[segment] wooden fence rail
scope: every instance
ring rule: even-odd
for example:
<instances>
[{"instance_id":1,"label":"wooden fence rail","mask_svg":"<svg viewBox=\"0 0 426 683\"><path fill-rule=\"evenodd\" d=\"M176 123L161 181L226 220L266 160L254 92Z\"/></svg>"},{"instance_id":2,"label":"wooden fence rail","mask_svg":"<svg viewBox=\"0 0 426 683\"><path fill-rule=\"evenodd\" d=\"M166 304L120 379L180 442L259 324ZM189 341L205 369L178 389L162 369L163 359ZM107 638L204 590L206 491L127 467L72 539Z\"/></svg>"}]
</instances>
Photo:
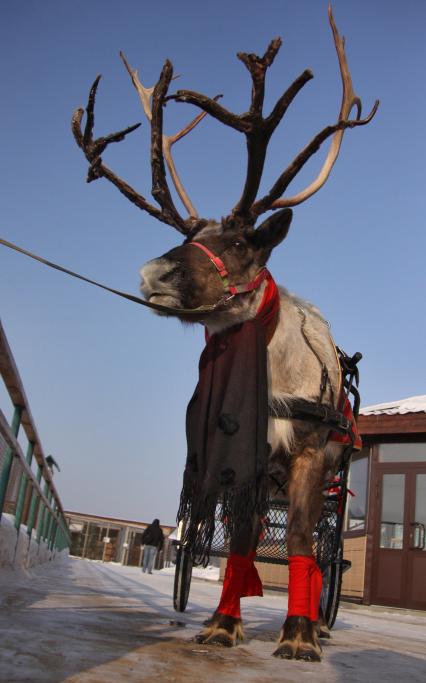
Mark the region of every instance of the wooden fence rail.
<instances>
[{"instance_id":1,"label":"wooden fence rail","mask_svg":"<svg viewBox=\"0 0 426 683\"><path fill-rule=\"evenodd\" d=\"M24 525L29 538L34 538L38 544L43 540L50 550L62 550L69 546L70 535L60 498L53 482L52 473L47 463L18 370L1 323L0 324L0 372L13 407L13 416L10 425L0 409L0 520L3 513L13 514L17 532ZM25 456L18 440L19 433L22 428L27 441L27 448Z\"/></svg>"}]
</instances>

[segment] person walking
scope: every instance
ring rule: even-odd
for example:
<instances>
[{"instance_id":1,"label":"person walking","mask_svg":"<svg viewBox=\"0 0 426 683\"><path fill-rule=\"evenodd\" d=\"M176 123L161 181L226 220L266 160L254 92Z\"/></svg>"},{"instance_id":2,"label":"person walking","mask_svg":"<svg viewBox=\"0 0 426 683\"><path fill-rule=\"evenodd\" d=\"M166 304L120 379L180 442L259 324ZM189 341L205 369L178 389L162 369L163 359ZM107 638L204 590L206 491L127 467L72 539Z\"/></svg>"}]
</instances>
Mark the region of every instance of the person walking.
<instances>
[{"instance_id":1,"label":"person walking","mask_svg":"<svg viewBox=\"0 0 426 683\"><path fill-rule=\"evenodd\" d=\"M144 547L142 570L145 573L152 574L157 552L161 550L164 542L164 535L159 523L159 519L154 519L152 523L145 529L142 535L141 540Z\"/></svg>"}]
</instances>

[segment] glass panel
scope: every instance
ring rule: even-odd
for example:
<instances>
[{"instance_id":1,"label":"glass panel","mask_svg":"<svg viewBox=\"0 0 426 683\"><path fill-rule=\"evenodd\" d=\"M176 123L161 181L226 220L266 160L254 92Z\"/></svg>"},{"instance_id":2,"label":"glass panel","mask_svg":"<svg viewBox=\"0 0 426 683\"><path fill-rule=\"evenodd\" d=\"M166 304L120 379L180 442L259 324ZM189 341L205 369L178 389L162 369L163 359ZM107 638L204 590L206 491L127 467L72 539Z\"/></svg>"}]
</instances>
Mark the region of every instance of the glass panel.
<instances>
[{"instance_id":1,"label":"glass panel","mask_svg":"<svg viewBox=\"0 0 426 683\"><path fill-rule=\"evenodd\" d=\"M403 545L403 527L404 505L404 498L405 474L385 474L383 477L383 489L381 519L380 548L402 549Z\"/></svg>"},{"instance_id":2,"label":"glass panel","mask_svg":"<svg viewBox=\"0 0 426 683\"><path fill-rule=\"evenodd\" d=\"M426 537L425 539L426 531L426 474L419 474L416 478L415 519L413 546L421 550L426 551Z\"/></svg>"},{"instance_id":3,"label":"glass panel","mask_svg":"<svg viewBox=\"0 0 426 683\"><path fill-rule=\"evenodd\" d=\"M396 462L426 462L426 443L385 443L379 445L379 462L385 463Z\"/></svg>"},{"instance_id":4,"label":"glass panel","mask_svg":"<svg viewBox=\"0 0 426 683\"><path fill-rule=\"evenodd\" d=\"M85 557L89 559L96 560L101 560L103 556L104 544L102 540L105 536L108 528L99 526L91 522L88 526L88 532L87 536L86 545Z\"/></svg>"},{"instance_id":5,"label":"glass panel","mask_svg":"<svg viewBox=\"0 0 426 683\"><path fill-rule=\"evenodd\" d=\"M348 483L348 487L355 496L348 495L348 509L346 531L362 530L365 526L367 491L368 467L368 449L364 449L359 456L352 460L349 472Z\"/></svg>"}]
</instances>

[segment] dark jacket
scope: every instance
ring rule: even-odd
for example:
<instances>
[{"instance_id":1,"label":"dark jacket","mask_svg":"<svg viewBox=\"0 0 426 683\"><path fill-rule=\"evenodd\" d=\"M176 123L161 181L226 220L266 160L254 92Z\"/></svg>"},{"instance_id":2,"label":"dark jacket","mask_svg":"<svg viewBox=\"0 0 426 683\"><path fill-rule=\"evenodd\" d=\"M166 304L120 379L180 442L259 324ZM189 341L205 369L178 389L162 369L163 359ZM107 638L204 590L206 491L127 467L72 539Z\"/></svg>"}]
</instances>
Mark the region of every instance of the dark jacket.
<instances>
[{"instance_id":1,"label":"dark jacket","mask_svg":"<svg viewBox=\"0 0 426 683\"><path fill-rule=\"evenodd\" d=\"M143 545L149 545L157 547L160 551L163 545L164 537L163 532L159 524L159 520L155 519L144 531L142 534L141 541Z\"/></svg>"}]
</instances>

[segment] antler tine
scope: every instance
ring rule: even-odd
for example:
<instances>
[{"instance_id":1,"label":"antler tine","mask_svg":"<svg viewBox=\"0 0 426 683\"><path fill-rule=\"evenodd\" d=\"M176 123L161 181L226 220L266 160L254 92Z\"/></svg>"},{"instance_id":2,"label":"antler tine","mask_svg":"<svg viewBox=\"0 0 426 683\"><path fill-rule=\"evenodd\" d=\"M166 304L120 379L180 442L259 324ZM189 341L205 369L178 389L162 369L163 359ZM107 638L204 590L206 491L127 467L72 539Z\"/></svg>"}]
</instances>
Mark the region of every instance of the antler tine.
<instances>
[{"instance_id":1,"label":"antler tine","mask_svg":"<svg viewBox=\"0 0 426 683\"><path fill-rule=\"evenodd\" d=\"M81 125L84 114L84 108L77 108L72 117L72 131L77 144L83 151L90 164L87 178L88 182L104 177L116 186L123 195L142 210L146 211L155 218L174 227L184 234L188 233L189 229L182 220L178 220L149 203L146 199L118 176L102 162L101 154L111 142L118 142L124 139L126 135L138 128L141 124L136 124L116 133L96 139L93 138L94 118L94 109L97 91L101 76L97 76L91 88L86 109L87 119L83 135Z\"/></svg>"},{"instance_id":2,"label":"antler tine","mask_svg":"<svg viewBox=\"0 0 426 683\"><path fill-rule=\"evenodd\" d=\"M337 123L324 129L314 137L312 141L300 152L274 185L269 194L253 204L252 212L257 216L271 208L275 209L294 206L306 200L319 190L326 182L333 166L337 159L345 129L368 124L374 116L379 105L378 99L374 104L368 116L362 119L362 106L360 98L355 94L345 53L345 39L339 35L332 13L331 4L328 8L329 21L333 34L334 41L339 63L343 89L341 106ZM327 156L317 178L305 189L293 197L279 199L295 176L326 139L333 135ZM349 120L349 114L355 106L357 111L355 119Z\"/></svg>"},{"instance_id":3,"label":"antler tine","mask_svg":"<svg viewBox=\"0 0 426 683\"><path fill-rule=\"evenodd\" d=\"M97 90L102 75L98 75L93 84L90 91L86 110L87 118L84 134L81 131L81 123L84 113L84 109L80 108L76 109L72 118L72 130L78 146L83 150L88 160L93 163L111 142L118 142L124 139L126 135L140 127L140 123L134 125L105 137L101 137L96 140L93 139L94 115L94 108Z\"/></svg>"},{"instance_id":4,"label":"antler tine","mask_svg":"<svg viewBox=\"0 0 426 683\"><path fill-rule=\"evenodd\" d=\"M251 74L253 84L252 91L252 101L250 110L251 114L261 117L263 107L265 83L266 69L271 66L282 44L282 40L279 37L271 41L271 42L262 58L253 53L248 54L241 52L237 53L237 57L242 61Z\"/></svg>"},{"instance_id":5,"label":"antler tine","mask_svg":"<svg viewBox=\"0 0 426 683\"><path fill-rule=\"evenodd\" d=\"M171 216L175 220L181 221L185 229L185 233L189 233L190 229L181 218L174 205L167 183L163 152L163 110L164 102L173 74L173 67L170 61L166 60L161 73L160 78L155 87L152 95L151 144L152 194L161 206L164 213Z\"/></svg>"},{"instance_id":6,"label":"antler tine","mask_svg":"<svg viewBox=\"0 0 426 683\"><path fill-rule=\"evenodd\" d=\"M171 149L173 144L184 137L196 127L201 120L207 116L207 112L203 112L198 115L179 132L172 136L167 136L163 135L163 153L173 182L177 192L181 200L188 212L190 219L198 220L199 216L188 195L183 186L175 166L171 153ZM215 100L219 99L222 95L217 95Z\"/></svg>"},{"instance_id":7,"label":"antler tine","mask_svg":"<svg viewBox=\"0 0 426 683\"><path fill-rule=\"evenodd\" d=\"M272 113L267 119L263 119L262 114L266 70L272 63L281 45L281 38L275 38L270 44L262 58L254 54L238 53L238 57L246 66L252 77L252 94L250 111L238 116L217 104L215 100L196 92L187 90L178 90L176 94L167 97L178 102L188 102L197 106L221 122L245 134L247 139L248 161L246 179L242 197L232 211L232 215L241 217L246 221L252 221L253 217L250 210L255 199L259 187L265 159L267 146L273 132L290 104L299 91L313 75L308 69L291 85L279 100Z\"/></svg>"},{"instance_id":8,"label":"antler tine","mask_svg":"<svg viewBox=\"0 0 426 683\"><path fill-rule=\"evenodd\" d=\"M192 131L201 120L207 116L207 112L203 112L196 117L180 131L172 136L167 136L163 134L163 154L173 182L177 192L189 215L190 219L194 220L198 220L199 216L188 195L184 188L176 169L171 153L171 149L174 144ZM133 84L138 93L146 116L148 121L152 122L151 98L154 91L154 87L145 87L140 81L137 70L132 68L128 62L124 54L120 51L120 56L131 78Z\"/></svg>"},{"instance_id":9,"label":"antler tine","mask_svg":"<svg viewBox=\"0 0 426 683\"><path fill-rule=\"evenodd\" d=\"M261 118L261 112L256 110L263 97L264 81L267 64L264 68L262 83L253 76L252 109L254 118L252 131L246 134L248 155L246 179L242 195L239 201L233 209L232 214L247 217L252 214L251 208L255 200L260 184L266 156L267 147L272 134L284 115L288 107L301 89L313 76L310 70L305 70L286 91L279 100L270 116L265 119Z\"/></svg>"}]
</instances>

